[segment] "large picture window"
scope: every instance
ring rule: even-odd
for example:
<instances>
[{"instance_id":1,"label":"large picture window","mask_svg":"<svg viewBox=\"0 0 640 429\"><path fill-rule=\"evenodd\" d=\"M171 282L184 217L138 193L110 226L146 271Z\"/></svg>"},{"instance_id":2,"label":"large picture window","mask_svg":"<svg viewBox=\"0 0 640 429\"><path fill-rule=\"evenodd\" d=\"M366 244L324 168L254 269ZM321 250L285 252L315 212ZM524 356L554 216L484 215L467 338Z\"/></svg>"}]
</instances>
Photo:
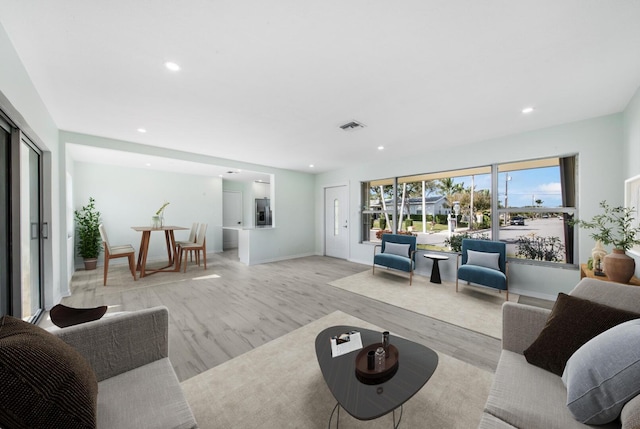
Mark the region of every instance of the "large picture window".
<instances>
[{"instance_id":1,"label":"large picture window","mask_svg":"<svg viewBox=\"0 0 640 429\"><path fill-rule=\"evenodd\" d=\"M419 250L458 252L463 238L491 239L506 242L509 259L573 264L573 231L566 222L575 214L575 190L576 156L532 160L472 168L376 180L362 183L362 241L377 242L385 232L416 235Z\"/></svg>"}]
</instances>

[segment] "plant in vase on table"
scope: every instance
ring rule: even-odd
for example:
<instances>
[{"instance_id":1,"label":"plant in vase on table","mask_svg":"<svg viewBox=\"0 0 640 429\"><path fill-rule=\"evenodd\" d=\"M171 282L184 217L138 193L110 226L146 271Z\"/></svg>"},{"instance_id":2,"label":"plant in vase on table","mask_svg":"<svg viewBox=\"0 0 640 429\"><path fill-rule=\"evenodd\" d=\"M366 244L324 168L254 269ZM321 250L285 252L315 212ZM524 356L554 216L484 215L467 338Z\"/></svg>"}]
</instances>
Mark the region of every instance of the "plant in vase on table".
<instances>
[{"instance_id":1,"label":"plant in vase on table","mask_svg":"<svg viewBox=\"0 0 640 429\"><path fill-rule=\"evenodd\" d=\"M154 216L152 216L152 227L155 228L159 228L163 227L164 221L164 219L163 214L166 207L170 204L169 202L165 202L156 212Z\"/></svg>"},{"instance_id":2,"label":"plant in vase on table","mask_svg":"<svg viewBox=\"0 0 640 429\"><path fill-rule=\"evenodd\" d=\"M578 220L569 221L570 226L577 225L583 228L595 230L590 236L604 245L613 245L613 252L603 257L605 274L613 281L624 283L628 283L635 271L635 260L624 253L640 242L640 226L633 226L635 209L622 206L612 207L603 200L600 205L604 212L595 216L590 221Z\"/></svg>"},{"instance_id":3,"label":"plant in vase on table","mask_svg":"<svg viewBox=\"0 0 640 429\"><path fill-rule=\"evenodd\" d=\"M76 229L78 241L77 247L78 251L78 255L84 259L85 269L90 270L96 268L98 256L101 250L101 240L99 228L100 222L100 214L95 207L95 200L90 196L88 205L82 207L81 210L75 210Z\"/></svg>"}]
</instances>

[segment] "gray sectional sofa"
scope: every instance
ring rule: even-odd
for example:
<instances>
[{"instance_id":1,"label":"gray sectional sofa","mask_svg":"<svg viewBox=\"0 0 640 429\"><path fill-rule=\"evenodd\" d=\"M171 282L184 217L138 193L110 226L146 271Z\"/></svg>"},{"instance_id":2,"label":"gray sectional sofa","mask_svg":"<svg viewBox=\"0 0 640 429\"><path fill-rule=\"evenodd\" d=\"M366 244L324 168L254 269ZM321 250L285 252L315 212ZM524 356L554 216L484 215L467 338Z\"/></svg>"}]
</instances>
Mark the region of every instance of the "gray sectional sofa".
<instances>
[{"instance_id":1,"label":"gray sectional sofa","mask_svg":"<svg viewBox=\"0 0 640 429\"><path fill-rule=\"evenodd\" d=\"M197 428L197 424L183 393L178 379L168 358L168 311L164 306L137 311L121 313L95 321L56 330L51 332L77 350L87 359L96 374L98 382L97 425L99 429L115 428L119 429L128 428L188 429Z\"/></svg>"},{"instance_id":2,"label":"gray sectional sofa","mask_svg":"<svg viewBox=\"0 0 640 429\"><path fill-rule=\"evenodd\" d=\"M544 328L551 311L546 309L509 302L503 304L503 334L501 355L482 419L479 425L479 429L505 429L509 428L532 429L565 429L595 427L604 429L615 428L640 428L640 396L626 403L622 411L622 419L599 426L591 426L578 422L572 415L567 406L567 391L560 376L528 363L523 353L536 339ZM623 285L586 278L579 282L569 295L628 311L640 312L640 287Z\"/></svg>"}]
</instances>

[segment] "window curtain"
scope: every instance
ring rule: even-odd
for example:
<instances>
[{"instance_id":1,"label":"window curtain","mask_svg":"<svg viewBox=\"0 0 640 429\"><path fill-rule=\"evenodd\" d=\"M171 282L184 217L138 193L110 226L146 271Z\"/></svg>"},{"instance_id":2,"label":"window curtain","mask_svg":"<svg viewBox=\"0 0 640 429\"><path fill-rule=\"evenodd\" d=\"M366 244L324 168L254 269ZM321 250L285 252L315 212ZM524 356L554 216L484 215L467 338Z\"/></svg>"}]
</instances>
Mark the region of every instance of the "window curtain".
<instances>
[{"instance_id":1,"label":"window curtain","mask_svg":"<svg viewBox=\"0 0 640 429\"><path fill-rule=\"evenodd\" d=\"M562 203L563 207L575 207L575 189L576 167L576 156L560 158L560 174L562 193ZM565 259L568 264L574 264L574 227L566 223L573 218L574 214L564 213L563 216L565 251Z\"/></svg>"}]
</instances>

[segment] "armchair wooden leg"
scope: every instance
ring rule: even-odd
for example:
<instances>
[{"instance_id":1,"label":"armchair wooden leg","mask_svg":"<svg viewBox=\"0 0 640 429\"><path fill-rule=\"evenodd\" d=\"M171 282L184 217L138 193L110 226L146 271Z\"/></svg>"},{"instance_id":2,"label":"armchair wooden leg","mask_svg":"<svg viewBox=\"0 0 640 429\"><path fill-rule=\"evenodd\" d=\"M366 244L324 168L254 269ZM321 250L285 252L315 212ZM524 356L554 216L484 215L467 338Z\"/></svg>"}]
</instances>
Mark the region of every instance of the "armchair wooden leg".
<instances>
[{"instance_id":1,"label":"armchair wooden leg","mask_svg":"<svg viewBox=\"0 0 640 429\"><path fill-rule=\"evenodd\" d=\"M410 273L410 286L412 286L412 282L413 272L412 270Z\"/></svg>"},{"instance_id":2,"label":"armchair wooden leg","mask_svg":"<svg viewBox=\"0 0 640 429\"><path fill-rule=\"evenodd\" d=\"M109 263L109 259L107 255L105 255L104 264L104 279L103 286L106 286L107 280L108 269Z\"/></svg>"},{"instance_id":3,"label":"armchair wooden leg","mask_svg":"<svg viewBox=\"0 0 640 429\"><path fill-rule=\"evenodd\" d=\"M458 293L458 277L456 277L456 293Z\"/></svg>"}]
</instances>

